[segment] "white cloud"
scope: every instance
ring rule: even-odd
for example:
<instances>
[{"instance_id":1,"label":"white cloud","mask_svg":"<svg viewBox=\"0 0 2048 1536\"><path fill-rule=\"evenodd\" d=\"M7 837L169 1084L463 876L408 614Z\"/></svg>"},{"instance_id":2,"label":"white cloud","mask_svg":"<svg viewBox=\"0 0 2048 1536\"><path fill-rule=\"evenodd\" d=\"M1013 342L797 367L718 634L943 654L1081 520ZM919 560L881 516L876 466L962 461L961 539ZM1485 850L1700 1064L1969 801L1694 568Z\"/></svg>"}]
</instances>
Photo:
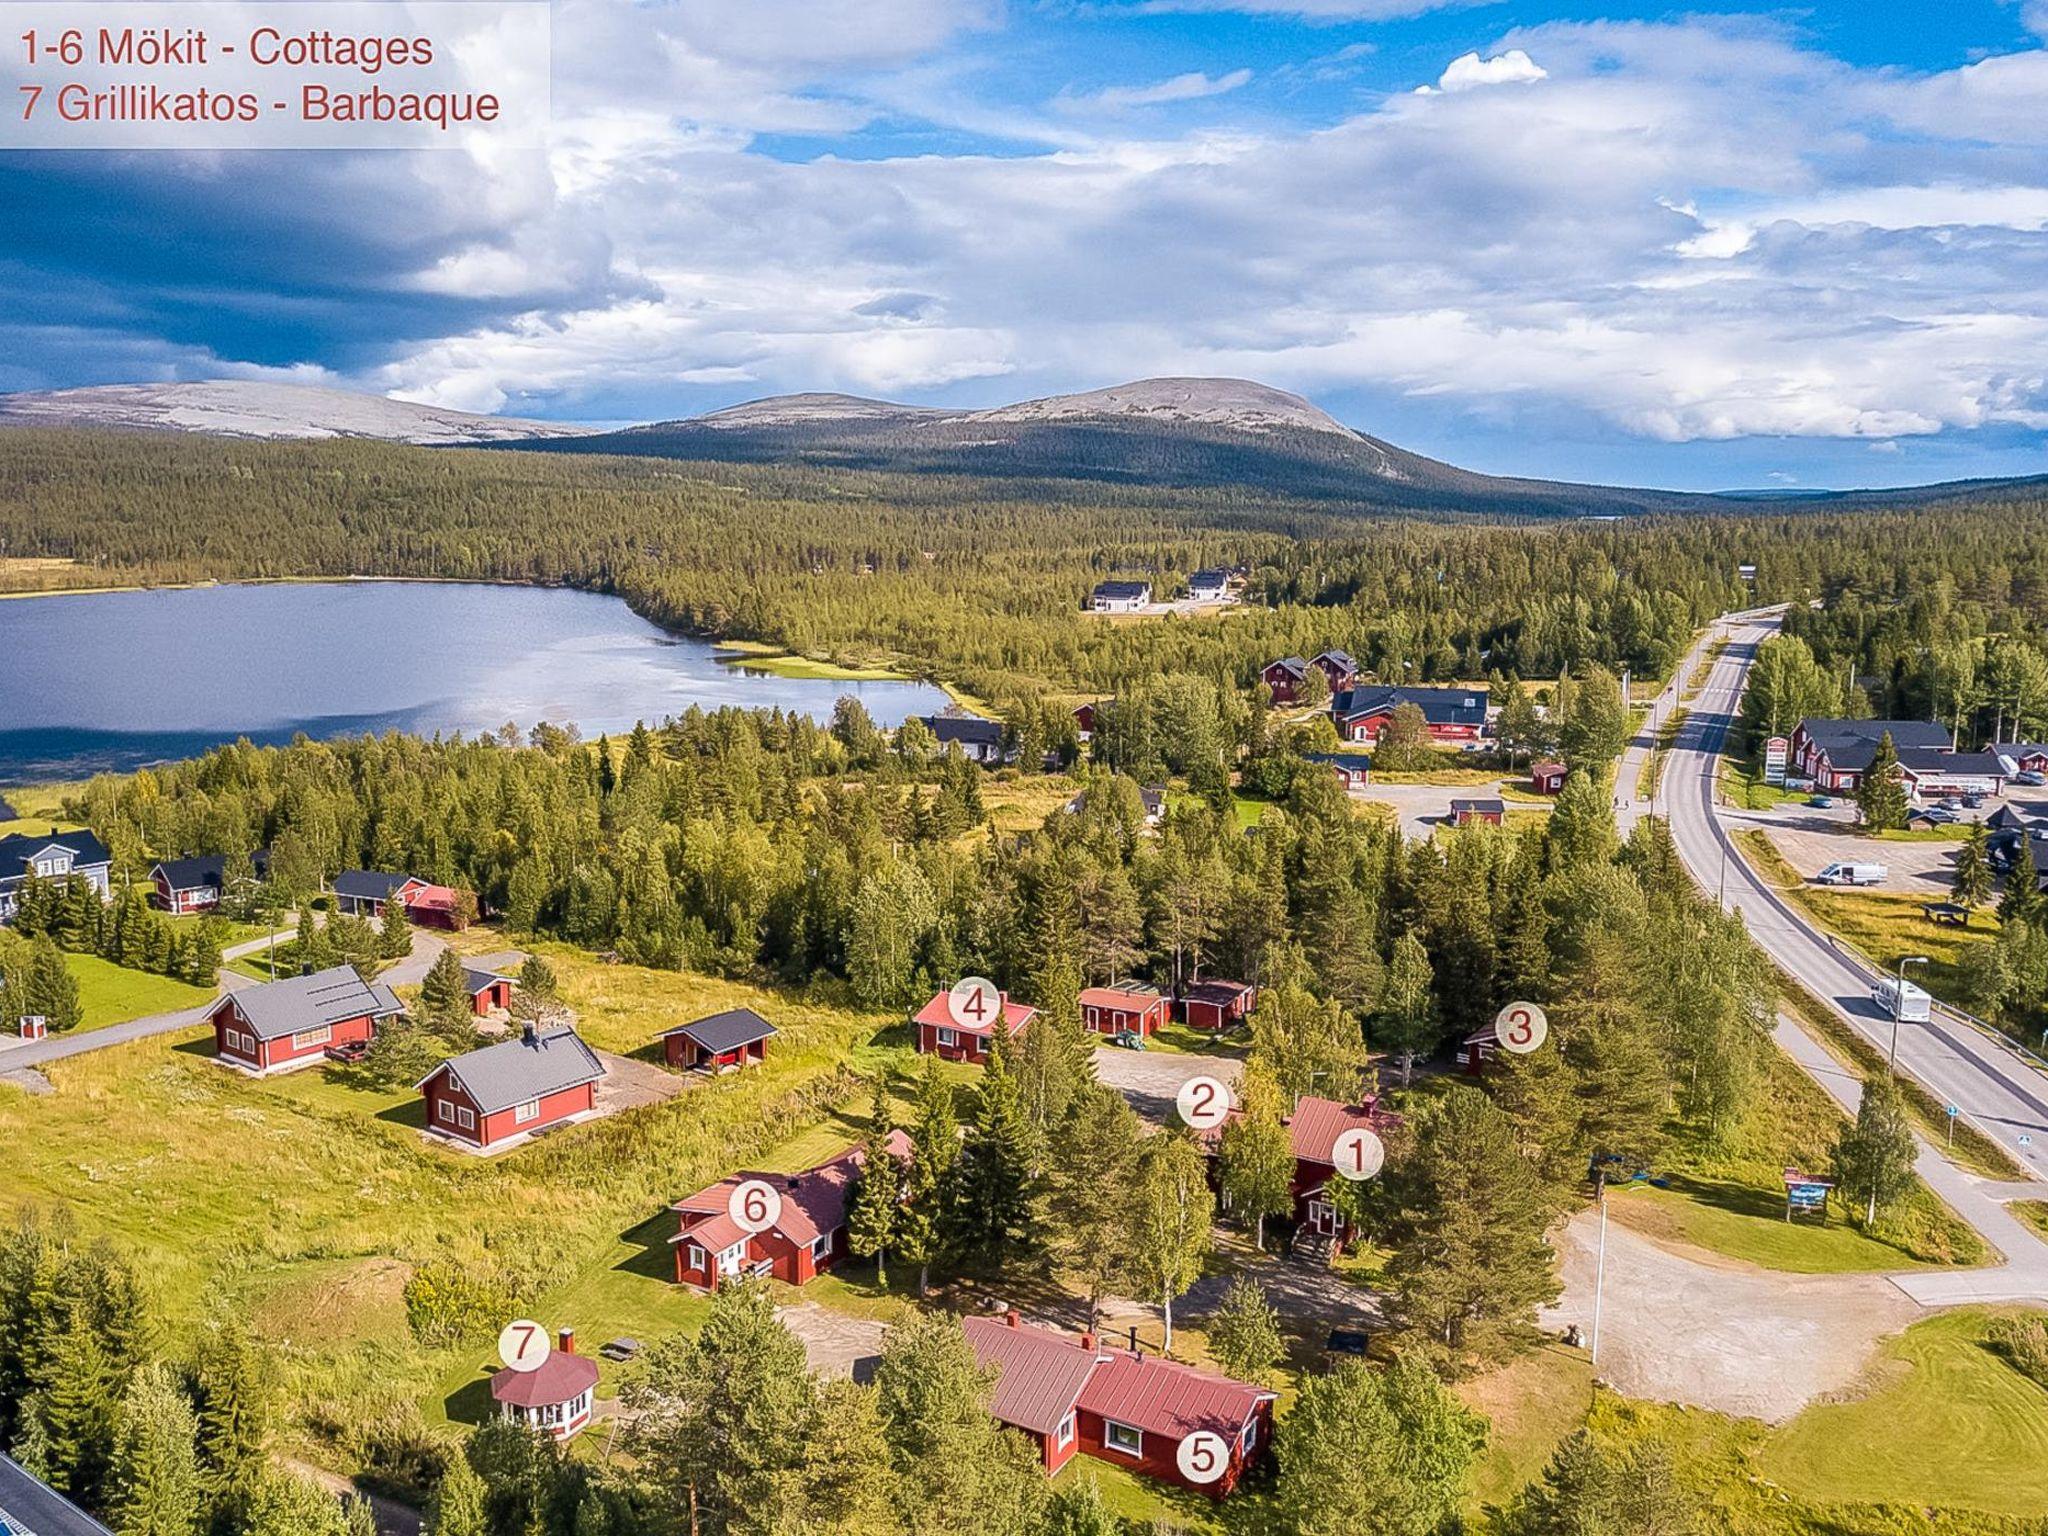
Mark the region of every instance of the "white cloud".
<instances>
[{"instance_id":1,"label":"white cloud","mask_svg":"<svg viewBox=\"0 0 2048 1536\"><path fill-rule=\"evenodd\" d=\"M1442 10L1467 8L1493 4L1497 0L1142 0L1136 9L1154 13L1237 13L1292 16L1311 22L1387 21L1410 18Z\"/></svg>"},{"instance_id":2,"label":"white cloud","mask_svg":"<svg viewBox=\"0 0 2048 1536\"><path fill-rule=\"evenodd\" d=\"M1203 72L1188 72L1149 85L1108 87L1090 94L1080 95L1063 92L1054 102L1062 110L1094 109L1112 111L1181 102L1223 95L1241 88L1252 79L1252 71L1246 67L1213 77Z\"/></svg>"},{"instance_id":3,"label":"white cloud","mask_svg":"<svg viewBox=\"0 0 2048 1536\"><path fill-rule=\"evenodd\" d=\"M1476 50L1454 60L1441 75L1437 88L1448 93L1494 85L1531 83L1548 78L1547 72L1522 49L1514 48L1484 60Z\"/></svg>"}]
</instances>

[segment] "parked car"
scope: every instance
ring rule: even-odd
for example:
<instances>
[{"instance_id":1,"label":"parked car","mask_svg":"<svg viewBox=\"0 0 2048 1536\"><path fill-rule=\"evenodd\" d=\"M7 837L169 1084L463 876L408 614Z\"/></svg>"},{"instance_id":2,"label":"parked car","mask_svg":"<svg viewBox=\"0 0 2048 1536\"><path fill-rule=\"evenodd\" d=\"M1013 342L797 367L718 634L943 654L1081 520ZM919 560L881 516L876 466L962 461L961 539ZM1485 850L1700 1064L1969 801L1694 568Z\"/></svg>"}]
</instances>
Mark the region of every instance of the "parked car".
<instances>
[{"instance_id":1,"label":"parked car","mask_svg":"<svg viewBox=\"0 0 2048 1536\"><path fill-rule=\"evenodd\" d=\"M1825 810L1834 809L1836 801L1830 796L1823 794L1817 794L1810 797L1807 802L1808 807Z\"/></svg>"},{"instance_id":2,"label":"parked car","mask_svg":"<svg viewBox=\"0 0 2048 1536\"><path fill-rule=\"evenodd\" d=\"M350 1040L331 1045L323 1052L326 1059L345 1064L360 1063L367 1055L370 1046L368 1040Z\"/></svg>"},{"instance_id":3,"label":"parked car","mask_svg":"<svg viewBox=\"0 0 2048 1536\"><path fill-rule=\"evenodd\" d=\"M1964 807L1968 809L1981 809L1985 802L1985 797L1980 793L1973 793L1962 796Z\"/></svg>"},{"instance_id":4,"label":"parked car","mask_svg":"<svg viewBox=\"0 0 2048 1536\"><path fill-rule=\"evenodd\" d=\"M2048 784L2048 774L2044 774L2038 771L2028 770L2014 774L2013 782L2019 785L2031 787L2040 787Z\"/></svg>"},{"instance_id":5,"label":"parked car","mask_svg":"<svg viewBox=\"0 0 2048 1536\"><path fill-rule=\"evenodd\" d=\"M1921 810L1914 814L1917 819L1932 824L1948 824L1960 820L1956 812L1939 805Z\"/></svg>"},{"instance_id":6,"label":"parked car","mask_svg":"<svg viewBox=\"0 0 2048 1536\"><path fill-rule=\"evenodd\" d=\"M1815 883L1837 885L1877 885L1889 877L1888 865L1871 862L1836 862L1828 865L1814 876Z\"/></svg>"},{"instance_id":7,"label":"parked car","mask_svg":"<svg viewBox=\"0 0 2048 1536\"><path fill-rule=\"evenodd\" d=\"M1944 798L1938 803L1940 809L1952 812L1959 811L1964 808L1966 803L1963 797L1953 795Z\"/></svg>"},{"instance_id":8,"label":"parked car","mask_svg":"<svg viewBox=\"0 0 2048 1536\"><path fill-rule=\"evenodd\" d=\"M1135 1031L1123 1030L1113 1035L1111 1043L1120 1048L1142 1051L1147 1049L1146 1042L1143 1036Z\"/></svg>"}]
</instances>

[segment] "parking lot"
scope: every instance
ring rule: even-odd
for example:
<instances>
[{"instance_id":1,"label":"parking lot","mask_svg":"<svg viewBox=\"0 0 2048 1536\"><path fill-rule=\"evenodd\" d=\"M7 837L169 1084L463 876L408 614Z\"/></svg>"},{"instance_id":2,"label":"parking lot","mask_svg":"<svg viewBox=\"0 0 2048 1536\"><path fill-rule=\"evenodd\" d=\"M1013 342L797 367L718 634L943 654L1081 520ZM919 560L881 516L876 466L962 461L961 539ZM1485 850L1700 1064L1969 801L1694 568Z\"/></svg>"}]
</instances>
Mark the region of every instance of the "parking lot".
<instances>
[{"instance_id":1,"label":"parking lot","mask_svg":"<svg viewBox=\"0 0 2048 1536\"><path fill-rule=\"evenodd\" d=\"M1372 783L1352 793L1355 799L1390 807L1400 822L1404 836L1411 838L1427 838L1435 827L1449 822L1451 802L1455 799L1483 799L1500 797L1501 779L1472 785L1394 784ZM1510 799L1505 802L1510 817L1547 814L1549 803Z\"/></svg>"}]
</instances>

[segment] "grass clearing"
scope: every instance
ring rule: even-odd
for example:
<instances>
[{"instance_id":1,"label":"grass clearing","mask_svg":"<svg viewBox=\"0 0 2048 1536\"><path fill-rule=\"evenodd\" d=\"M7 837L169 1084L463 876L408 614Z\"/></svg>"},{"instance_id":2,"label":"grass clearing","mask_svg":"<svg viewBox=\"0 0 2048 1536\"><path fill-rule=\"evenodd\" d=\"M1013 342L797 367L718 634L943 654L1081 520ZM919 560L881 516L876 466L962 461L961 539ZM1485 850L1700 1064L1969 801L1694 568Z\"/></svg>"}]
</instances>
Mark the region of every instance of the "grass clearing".
<instances>
[{"instance_id":1,"label":"grass clearing","mask_svg":"<svg viewBox=\"0 0 2048 1536\"><path fill-rule=\"evenodd\" d=\"M1583 1422L1594 1400L1594 1369L1584 1352L1555 1343L1549 1343L1503 1367L1463 1382L1457 1389L1460 1399L1489 1420L1489 1433L1475 1470L1466 1513L1476 1516L1485 1505L1502 1503L1539 1475L1558 1444Z\"/></svg>"},{"instance_id":2,"label":"grass clearing","mask_svg":"<svg viewBox=\"0 0 2048 1536\"><path fill-rule=\"evenodd\" d=\"M65 965L77 982L84 1016L78 1032L90 1031L141 1017L197 1007L212 999L214 991L152 973L125 968L94 955L65 953Z\"/></svg>"},{"instance_id":3,"label":"grass clearing","mask_svg":"<svg viewBox=\"0 0 2048 1536\"><path fill-rule=\"evenodd\" d=\"M1782 803L1804 801L1809 792L1792 790L1765 782L1758 767L1724 756L1720 761L1718 784L1724 803L1752 810L1769 810Z\"/></svg>"}]
</instances>

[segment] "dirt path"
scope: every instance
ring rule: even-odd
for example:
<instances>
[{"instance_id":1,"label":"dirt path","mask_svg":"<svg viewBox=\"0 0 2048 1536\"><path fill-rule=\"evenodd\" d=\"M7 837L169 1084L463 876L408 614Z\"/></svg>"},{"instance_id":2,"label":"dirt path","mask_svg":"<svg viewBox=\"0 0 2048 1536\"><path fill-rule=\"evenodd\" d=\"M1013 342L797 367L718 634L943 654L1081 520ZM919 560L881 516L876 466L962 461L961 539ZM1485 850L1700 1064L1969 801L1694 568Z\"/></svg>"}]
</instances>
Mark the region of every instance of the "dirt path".
<instances>
[{"instance_id":1,"label":"dirt path","mask_svg":"<svg viewBox=\"0 0 2048 1536\"><path fill-rule=\"evenodd\" d=\"M380 1536L419 1536L423 1523L420 1512L398 1501L360 1490L348 1479L307 1462L289 1458L281 1458L283 1466L313 1482L339 1499L345 1497L361 1498L368 1502Z\"/></svg>"},{"instance_id":2,"label":"dirt path","mask_svg":"<svg viewBox=\"0 0 2048 1536\"><path fill-rule=\"evenodd\" d=\"M1768 1271L1694 1250L1669 1249L1610 1221L1598 1366L1600 1376L1626 1395L1702 1407L1777 1424L1817 1399L1850 1389L1873 1359L1879 1342L1925 1314L1883 1275L1798 1275ZM1598 1232L1598 1214L1589 1210L1573 1218L1558 1240L1565 1293L1541 1320L1555 1330L1574 1323L1591 1336Z\"/></svg>"}]
</instances>

